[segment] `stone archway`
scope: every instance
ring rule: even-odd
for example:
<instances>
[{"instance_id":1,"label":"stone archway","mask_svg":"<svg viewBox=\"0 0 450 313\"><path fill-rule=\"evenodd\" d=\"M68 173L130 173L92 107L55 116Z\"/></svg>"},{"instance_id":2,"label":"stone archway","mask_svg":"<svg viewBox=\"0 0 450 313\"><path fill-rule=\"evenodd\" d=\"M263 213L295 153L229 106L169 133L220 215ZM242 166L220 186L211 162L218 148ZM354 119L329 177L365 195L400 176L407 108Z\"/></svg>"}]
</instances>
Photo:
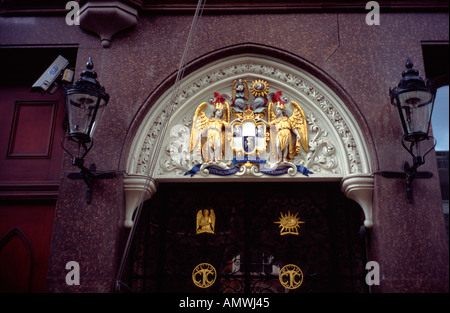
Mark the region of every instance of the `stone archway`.
<instances>
[{"instance_id":1,"label":"stone archway","mask_svg":"<svg viewBox=\"0 0 450 313\"><path fill-rule=\"evenodd\" d=\"M240 47L234 47L232 56L224 56L224 51L215 53L217 59L211 58L206 66L203 59L192 63L192 69L181 81L175 104L164 138L161 135L162 124L168 115L167 106L171 99L172 87L164 91L157 99L150 97L152 103L146 103L140 123L129 137L130 143L129 153L126 158L124 186L126 198L125 226L130 228L133 224L132 216L135 210L142 202L152 197L157 189L156 181L169 182L194 182L235 181L239 182L274 181L340 181L343 194L359 203L365 214L365 227L372 227L373 162L371 153L371 138L367 138L368 131L363 119L357 113L357 109L343 89L319 69L310 64L306 61L266 47L252 46L244 50ZM215 92L222 94L231 94L231 85L236 79L259 80L267 81L272 91L281 90L286 97L301 104L307 118L309 134L309 151L297 157L293 162L311 169L315 174L307 177L294 173L278 176L266 175L256 170L247 169L225 177L209 175L207 170L193 177L183 175L196 163L180 147L188 145L189 133L194 112L199 104L211 98ZM157 159L155 168L149 168L149 160ZM159 140L163 140L159 152L155 148Z\"/></svg>"}]
</instances>

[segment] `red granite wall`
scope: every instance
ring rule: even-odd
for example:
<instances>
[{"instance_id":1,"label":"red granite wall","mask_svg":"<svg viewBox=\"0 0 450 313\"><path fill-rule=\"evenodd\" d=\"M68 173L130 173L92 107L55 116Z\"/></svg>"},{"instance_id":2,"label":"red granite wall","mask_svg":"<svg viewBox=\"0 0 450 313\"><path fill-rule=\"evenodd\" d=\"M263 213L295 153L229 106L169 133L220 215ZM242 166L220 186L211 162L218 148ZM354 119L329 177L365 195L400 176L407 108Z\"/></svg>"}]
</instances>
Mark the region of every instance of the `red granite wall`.
<instances>
[{"instance_id":1,"label":"red granite wall","mask_svg":"<svg viewBox=\"0 0 450 313\"><path fill-rule=\"evenodd\" d=\"M410 161L410 156L401 146L401 131L396 110L390 104L388 89L398 84L407 56L411 57L423 77L424 73L421 44L425 41L448 41L448 13L382 13L380 26L367 26L364 13L347 13L203 15L188 55L188 61L201 60L204 55L218 55L231 46L246 47L267 47L266 52L280 50L300 66L306 62L347 98L350 111L368 126L363 130L368 143L374 170L401 170L404 161ZM86 165L95 162L98 170L112 170L123 171L130 139L136 129L136 118L142 117L156 99L155 93L168 86L167 81L177 69L186 42L192 15L142 15L136 28L116 34L109 49L103 49L97 36L82 31L79 27L66 25L63 17L9 17L0 19L0 45L28 46L33 45L78 45L76 78L83 69L88 57L92 57L99 80L111 97L95 136L95 146L86 158ZM427 162L421 169L434 172L432 179L414 181L414 204L409 205L405 199L403 182L375 175L374 210L374 224L369 245L369 259L380 263L381 283L371 290L381 292L448 292L448 246L445 235L436 162ZM84 201L84 182L67 179L62 175L56 212L48 277L49 292L108 292L114 290L115 277L127 231L121 227L124 211L122 174L111 180L96 182L91 205ZM68 286L65 282L65 264L72 260L80 263L81 286ZM67 155L63 165L63 175L74 170ZM199 61L193 63L191 70L204 64ZM433 151L428 159L433 160Z\"/></svg>"}]
</instances>

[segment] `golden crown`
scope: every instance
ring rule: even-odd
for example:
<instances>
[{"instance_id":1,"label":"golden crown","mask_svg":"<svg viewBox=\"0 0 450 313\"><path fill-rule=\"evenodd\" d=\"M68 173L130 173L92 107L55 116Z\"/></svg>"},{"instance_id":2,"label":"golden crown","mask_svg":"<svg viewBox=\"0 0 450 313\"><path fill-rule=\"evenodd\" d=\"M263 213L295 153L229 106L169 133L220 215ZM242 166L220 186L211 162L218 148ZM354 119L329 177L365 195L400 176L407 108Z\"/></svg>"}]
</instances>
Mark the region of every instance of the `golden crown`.
<instances>
[{"instance_id":1,"label":"golden crown","mask_svg":"<svg viewBox=\"0 0 450 313\"><path fill-rule=\"evenodd\" d=\"M278 108L284 109L286 108L284 104L284 102L281 97L282 96L282 92L280 91L276 91L278 92L272 93L270 95L272 100L275 104L277 109Z\"/></svg>"},{"instance_id":2,"label":"golden crown","mask_svg":"<svg viewBox=\"0 0 450 313\"><path fill-rule=\"evenodd\" d=\"M215 102L217 103L214 103L215 109L222 109L223 111L224 105L224 104L219 102Z\"/></svg>"}]
</instances>

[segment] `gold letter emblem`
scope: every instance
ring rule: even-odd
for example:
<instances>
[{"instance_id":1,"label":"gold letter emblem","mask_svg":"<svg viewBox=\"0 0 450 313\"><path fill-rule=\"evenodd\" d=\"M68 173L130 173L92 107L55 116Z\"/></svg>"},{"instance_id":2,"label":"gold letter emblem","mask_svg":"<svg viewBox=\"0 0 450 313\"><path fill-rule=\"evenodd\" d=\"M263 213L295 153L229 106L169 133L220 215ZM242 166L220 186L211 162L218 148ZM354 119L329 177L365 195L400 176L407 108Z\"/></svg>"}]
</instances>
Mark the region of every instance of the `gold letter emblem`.
<instances>
[{"instance_id":1,"label":"gold letter emblem","mask_svg":"<svg viewBox=\"0 0 450 313\"><path fill-rule=\"evenodd\" d=\"M288 289L295 289L299 287L302 283L303 281L303 274L300 268L297 266L293 264L288 264L283 267L280 271L279 276L279 280L282 286Z\"/></svg>"},{"instance_id":2,"label":"gold letter emblem","mask_svg":"<svg viewBox=\"0 0 450 313\"><path fill-rule=\"evenodd\" d=\"M196 225L196 234L207 233L209 233L214 234L215 226L215 218L216 220L215 214L213 209L207 210L209 209L203 209L205 210L200 210L197 212Z\"/></svg>"},{"instance_id":3,"label":"gold letter emblem","mask_svg":"<svg viewBox=\"0 0 450 313\"><path fill-rule=\"evenodd\" d=\"M195 285L201 288L207 288L209 287L215 282L216 278L216 271L214 267L210 264L206 263L201 263L195 267L192 274L192 278Z\"/></svg>"}]
</instances>

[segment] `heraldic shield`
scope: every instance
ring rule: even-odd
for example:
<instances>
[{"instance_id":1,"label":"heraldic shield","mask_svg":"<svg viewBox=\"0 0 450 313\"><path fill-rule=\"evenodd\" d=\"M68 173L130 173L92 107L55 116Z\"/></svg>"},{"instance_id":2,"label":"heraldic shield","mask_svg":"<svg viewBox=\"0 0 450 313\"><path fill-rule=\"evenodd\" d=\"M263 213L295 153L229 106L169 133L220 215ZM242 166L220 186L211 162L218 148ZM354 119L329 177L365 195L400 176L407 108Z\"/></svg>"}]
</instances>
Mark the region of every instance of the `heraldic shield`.
<instances>
[{"instance_id":1,"label":"heraldic shield","mask_svg":"<svg viewBox=\"0 0 450 313\"><path fill-rule=\"evenodd\" d=\"M244 113L245 118L242 120L237 120L231 125L232 135L233 140L232 143L233 152L235 153L236 159L244 158L246 156L259 156L261 152L266 151L266 125L262 122L257 122L253 116L252 111L249 110Z\"/></svg>"}]
</instances>

